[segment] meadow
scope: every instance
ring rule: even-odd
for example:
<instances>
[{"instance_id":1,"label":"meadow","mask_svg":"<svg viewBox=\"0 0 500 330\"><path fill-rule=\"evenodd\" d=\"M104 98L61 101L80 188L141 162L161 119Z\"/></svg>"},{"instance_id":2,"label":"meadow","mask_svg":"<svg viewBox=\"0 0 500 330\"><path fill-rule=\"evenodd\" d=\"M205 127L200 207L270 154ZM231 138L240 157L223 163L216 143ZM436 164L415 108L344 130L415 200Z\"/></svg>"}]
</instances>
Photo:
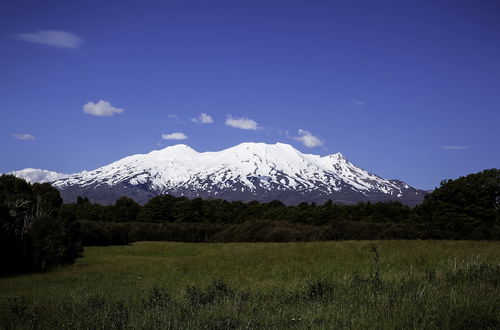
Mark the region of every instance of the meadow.
<instances>
[{"instance_id":1,"label":"meadow","mask_svg":"<svg viewBox=\"0 0 500 330\"><path fill-rule=\"evenodd\" d=\"M500 242L472 241L340 241L336 242L259 243L201 243L137 242L127 246L85 247L84 256L71 265L58 267L48 272L0 278L0 328L144 329L334 329L500 329Z\"/></svg>"}]
</instances>

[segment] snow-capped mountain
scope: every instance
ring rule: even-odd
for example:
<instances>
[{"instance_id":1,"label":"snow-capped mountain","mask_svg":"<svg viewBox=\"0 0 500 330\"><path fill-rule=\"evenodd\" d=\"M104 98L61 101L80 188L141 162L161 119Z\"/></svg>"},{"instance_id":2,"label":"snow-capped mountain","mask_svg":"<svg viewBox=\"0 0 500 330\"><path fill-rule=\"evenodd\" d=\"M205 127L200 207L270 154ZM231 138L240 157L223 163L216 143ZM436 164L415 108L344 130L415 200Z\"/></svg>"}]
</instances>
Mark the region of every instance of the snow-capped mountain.
<instances>
[{"instance_id":1,"label":"snow-capped mountain","mask_svg":"<svg viewBox=\"0 0 500 330\"><path fill-rule=\"evenodd\" d=\"M17 177L24 179L28 182L33 183L37 183L50 182L65 178L70 176L70 174L67 174L56 172L40 169L31 168L27 168L18 171L14 171L6 174L11 174Z\"/></svg>"},{"instance_id":2,"label":"snow-capped mountain","mask_svg":"<svg viewBox=\"0 0 500 330\"><path fill-rule=\"evenodd\" d=\"M276 199L288 204L297 204L304 201L320 203L330 200L343 203L354 203L360 201L376 201L397 200L410 205L420 203L426 191L416 189L398 180L387 180L366 171L352 164L340 153L324 156L302 153L287 144L244 143L218 152L198 152L186 145L181 144L143 154L132 155L92 171L84 171L53 182L66 201L74 201L79 195L101 203L111 203L123 195L131 197L143 204L150 198L159 194L169 194L177 196L212 198L247 201L256 200L267 202Z\"/></svg>"}]
</instances>

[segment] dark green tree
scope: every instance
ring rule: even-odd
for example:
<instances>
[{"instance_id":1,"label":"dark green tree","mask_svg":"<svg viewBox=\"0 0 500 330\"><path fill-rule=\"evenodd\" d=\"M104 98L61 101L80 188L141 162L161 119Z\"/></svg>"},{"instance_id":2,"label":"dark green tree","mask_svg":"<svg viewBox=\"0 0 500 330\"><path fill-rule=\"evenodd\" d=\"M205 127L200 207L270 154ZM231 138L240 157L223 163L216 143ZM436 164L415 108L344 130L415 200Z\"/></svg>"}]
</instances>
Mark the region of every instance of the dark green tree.
<instances>
[{"instance_id":1,"label":"dark green tree","mask_svg":"<svg viewBox=\"0 0 500 330\"><path fill-rule=\"evenodd\" d=\"M117 200L115 204L112 208L112 213L113 213L112 217L114 221L122 222L127 221L136 221L139 213L141 209L140 205L132 199L128 197L122 197Z\"/></svg>"},{"instance_id":2,"label":"dark green tree","mask_svg":"<svg viewBox=\"0 0 500 330\"><path fill-rule=\"evenodd\" d=\"M489 169L478 173L472 174L453 180L445 180L441 182L441 186L426 196L424 202L416 209L421 218L432 220L434 222L442 223L444 229L452 230L456 230L465 225L469 227L473 226L484 225L491 226L499 223L499 218L498 205L500 197L500 169Z\"/></svg>"},{"instance_id":3,"label":"dark green tree","mask_svg":"<svg viewBox=\"0 0 500 330\"><path fill-rule=\"evenodd\" d=\"M21 272L45 270L52 265L60 263L72 262L82 251L77 224L61 217L59 211L62 201L58 191L48 184L39 184L31 185L24 180L10 175L1 175L0 180L0 258L2 265L0 272L2 275Z\"/></svg>"},{"instance_id":4,"label":"dark green tree","mask_svg":"<svg viewBox=\"0 0 500 330\"><path fill-rule=\"evenodd\" d=\"M55 216L57 212L62 205L63 201L58 190L50 185L49 183L36 183L32 185L33 190L36 200L38 209L37 210L39 217L43 215L50 216Z\"/></svg>"},{"instance_id":5,"label":"dark green tree","mask_svg":"<svg viewBox=\"0 0 500 330\"><path fill-rule=\"evenodd\" d=\"M176 220L174 214L176 203L176 198L172 196L168 195L161 195L152 198L144 205L138 215L138 219L141 221L150 222L172 222Z\"/></svg>"}]
</instances>

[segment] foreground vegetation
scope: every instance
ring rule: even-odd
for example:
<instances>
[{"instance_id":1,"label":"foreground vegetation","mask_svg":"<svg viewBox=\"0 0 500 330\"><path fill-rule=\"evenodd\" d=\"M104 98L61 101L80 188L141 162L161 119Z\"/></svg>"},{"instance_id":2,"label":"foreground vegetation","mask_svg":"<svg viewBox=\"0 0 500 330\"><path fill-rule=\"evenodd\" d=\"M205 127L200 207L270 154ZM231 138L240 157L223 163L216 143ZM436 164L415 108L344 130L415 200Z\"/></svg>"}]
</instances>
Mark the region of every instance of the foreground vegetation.
<instances>
[{"instance_id":1,"label":"foreground vegetation","mask_svg":"<svg viewBox=\"0 0 500 330\"><path fill-rule=\"evenodd\" d=\"M316 328L439 329L499 329L500 322L500 242L448 241L344 241L339 242L287 243L213 243L205 244L154 242L139 242L129 246L88 247L74 265L61 267L47 273L32 274L0 279L0 327L5 328L77 328L98 329L127 328L150 329Z\"/></svg>"}]
</instances>

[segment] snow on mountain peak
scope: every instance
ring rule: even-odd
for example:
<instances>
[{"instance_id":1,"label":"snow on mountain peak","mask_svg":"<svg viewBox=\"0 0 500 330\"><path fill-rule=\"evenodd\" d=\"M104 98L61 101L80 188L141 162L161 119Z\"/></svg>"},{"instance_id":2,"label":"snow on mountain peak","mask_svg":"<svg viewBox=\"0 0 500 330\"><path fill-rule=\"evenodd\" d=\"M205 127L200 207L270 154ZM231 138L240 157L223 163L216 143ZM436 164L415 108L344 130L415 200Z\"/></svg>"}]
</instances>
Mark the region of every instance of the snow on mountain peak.
<instances>
[{"instance_id":1,"label":"snow on mountain peak","mask_svg":"<svg viewBox=\"0 0 500 330\"><path fill-rule=\"evenodd\" d=\"M28 182L33 183L37 183L50 182L69 177L69 174L60 173L46 170L31 168L26 168L24 169L7 173L26 180Z\"/></svg>"},{"instance_id":2,"label":"snow on mountain peak","mask_svg":"<svg viewBox=\"0 0 500 330\"><path fill-rule=\"evenodd\" d=\"M255 191L262 189L267 191L280 190L290 190L311 191L317 189L330 193L341 190L345 185L361 193L377 190L393 194L400 194L400 188L391 181L383 179L351 164L341 153L323 156L302 153L290 145L282 143L271 144L250 142L246 142L220 151L198 152L183 143L145 154L132 155L92 171L78 173L54 183L57 187L62 188L76 185L87 186L104 184L111 186L123 183L134 186L146 185L156 192L163 193L177 189L202 190L229 189L230 186L237 186L244 190Z\"/></svg>"},{"instance_id":3,"label":"snow on mountain peak","mask_svg":"<svg viewBox=\"0 0 500 330\"><path fill-rule=\"evenodd\" d=\"M185 144L178 144L170 146L169 146L158 151L180 151L178 152L187 151L195 151L195 150L191 148L191 147Z\"/></svg>"},{"instance_id":4,"label":"snow on mountain peak","mask_svg":"<svg viewBox=\"0 0 500 330\"><path fill-rule=\"evenodd\" d=\"M337 160L343 160L341 159L347 160L342 153L338 152L338 153L333 154L326 156L326 157Z\"/></svg>"},{"instance_id":5,"label":"snow on mountain peak","mask_svg":"<svg viewBox=\"0 0 500 330\"><path fill-rule=\"evenodd\" d=\"M143 203L153 196L166 193L178 196L214 198L221 198L231 200L254 200L267 201L279 199L286 203L299 203L303 201L313 201L318 202L330 200L349 203L364 200L376 201L383 200L398 200L414 205L422 200L425 192L416 189L398 180L386 180L354 165L340 153L325 156L303 153L288 144L282 143L271 144L252 142L246 142L223 150L199 152L184 144L173 145L144 154L137 154L126 157L91 171L84 171L70 175L38 169L26 169L11 173L32 182L50 182L61 191L63 198L67 201L75 201L77 196L87 196L99 202L109 203L124 195Z\"/></svg>"}]
</instances>

